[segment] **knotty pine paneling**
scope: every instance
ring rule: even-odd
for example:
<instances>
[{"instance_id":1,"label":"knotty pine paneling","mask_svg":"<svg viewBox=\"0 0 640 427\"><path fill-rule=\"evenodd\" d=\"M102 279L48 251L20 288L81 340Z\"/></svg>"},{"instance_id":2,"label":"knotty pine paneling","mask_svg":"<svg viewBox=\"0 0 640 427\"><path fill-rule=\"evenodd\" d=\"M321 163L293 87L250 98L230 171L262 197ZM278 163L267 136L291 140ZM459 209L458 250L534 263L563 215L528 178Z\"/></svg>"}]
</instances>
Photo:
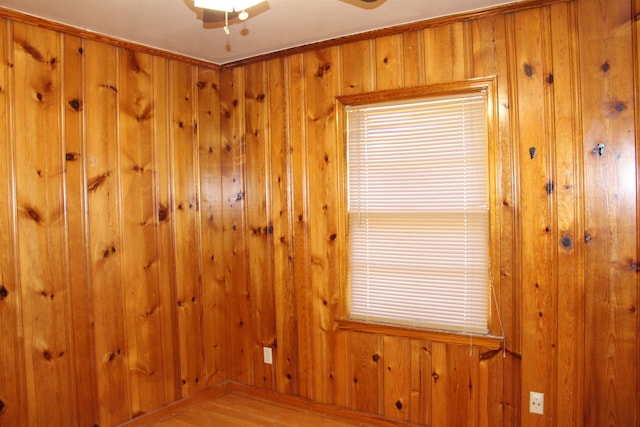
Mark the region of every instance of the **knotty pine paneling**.
<instances>
[{"instance_id":1,"label":"knotty pine paneling","mask_svg":"<svg viewBox=\"0 0 640 427\"><path fill-rule=\"evenodd\" d=\"M4 331L1 338L0 425L59 426L114 425L228 379L227 337L225 328L205 328L204 323L223 324L226 319L224 279L220 264L215 265L218 285L204 291L202 278L210 279L211 270L202 268L204 250L219 252L222 233L220 172L205 162L214 177L199 174L201 152L215 153L214 161L220 165L218 71L163 58L3 19L0 76L1 193L0 225L2 232L0 311ZM218 214L207 222L207 240L201 230L200 187L205 187L209 209L218 208ZM197 130L200 118L205 124L202 135Z\"/></svg>"},{"instance_id":2,"label":"knotty pine paneling","mask_svg":"<svg viewBox=\"0 0 640 427\"><path fill-rule=\"evenodd\" d=\"M602 425L615 418L617 425L638 425L638 338L637 251L637 150L631 97L638 60L632 65L631 1L578 0L557 2L457 21L295 53L277 60L277 78L254 64L238 65L232 69L234 89L222 87L222 105L233 105L233 124L222 128L223 138L241 138L234 129L256 130L243 123L265 123L288 141L265 140L254 155L245 144L247 164L262 156L263 147L288 144L287 166L288 204L288 229L292 231L288 259L273 257L275 271L284 271L293 260L294 301L276 297L269 307L258 307L252 297L238 310L272 312L279 320L285 311L298 318L295 327L278 320L276 342L287 338L287 347L297 345L298 377L275 377L275 390L286 389L317 401L347 406L427 425ZM334 320L343 313L339 301L346 298L340 284L345 251L341 171L342 142L336 133L335 100L336 96L488 76L497 78L496 143L490 150L496 173L492 183L491 235L499 237L500 247L492 248L493 286L491 329L505 332L505 351L484 349L472 342L467 346L399 338L382 334L336 330ZM283 203L283 198L272 195L275 182L282 183L282 165L275 166L273 154L263 165L246 166L253 183L255 166L263 170L264 194L246 191L246 203ZM609 142L604 155L593 157L587 135L601 119L601 141L617 138L618 143ZM528 414L528 398L531 390L545 392L545 416ZM267 110L255 108L255 86L285 102ZM603 247L589 256L588 249L598 244L595 232L605 233ZM278 357L275 370L285 372L292 360ZM258 247L246 246L248 261L269 254L254 254ZM290 285L274 280L275 296ZM602 53L593 53L592 39L598 40ZM252 324L244 339L261 332ZM271 70L273 63L256 61ZM266 386L257 376L252 384ZM595 162L607 162L608 167L597 167ZM587 82L601 81L601 89ZM599 323L608 317L610 328ZM620 398L618 384L626 390ZM610 179L611 191L603 189Z\"/></svg>"},{"instance_id":3,"label":"knotty pine paneling","mask_svg":"<svg viewBox=\"0 0 640 427\"><path fill-rule=\"evenodd\" d=\"M22 310L25 375L27 394L36 398L27 401L29 425L41 425L48 422L61 425L72 423L75 417L75 389L71 324L66 322L69 317L70 300L66 287L69 264L60 254L65 254L64 185L64 156L62 135L58 130L61 102L61 69L58 63L61 53L61 37L56 33L52 38L49 32L16 23L13 27L13 65L15 92L26 95L14 99L14 160L17 246L16 250L18 275ZM20 141L43 141L43 145L18 143ZM61 409L52 414L49 410L49 404Z\"/></svg>"},{"instance_id":4,"label":"knotty pine paneling","mask_svg":"<svg viewBox=\"0 0 640 427\"><path fill-rule=\"evenodd\" d=\"M8 66L1 66L0 71L0 158L0 266L2 272L0 286L0 318L3 330L0 336L0 372L0 420L9 424L27 424L26 379L24 348L22 344L22 309L17 271L15 181L14 139L11 126L13 106L13 68ZM0 29L3 39L0 45L0 62L10 65L13 61L13 51L10 39L6 36L12 32L12 23L2 20L0 24Z\"/></svg>"},{"instance_id":5,"label":"knotty pine paneling","mask_svg":"<svg viewBox=\"0 0 640 427\"><path fill-rule=\"evenodd\" d=\"M207 369L207 386L213 386L228 379L229 354L225 341L226 340L225 329L206 325L222 325L227 322L224 262L225 262L224 243L220 237L222 233L222 215L223 209L221 179L221 165L222 149L220 139L220 102L218 73L213 70L199 69L197 88L199 120L198 127L200 178L200 200L202 248L202 277L204 341Z\"/></svg>"},{"instance_id":6,"label":"knotty pine paneling","mask_svg":"<svg viewBox=\"0 0 640 427\"><path fill-rule=\"evenodd\" d=\"M632 3L623 1L594 3L578 3L580 47L580 83L583 88L590 88L580 92L582 123L584 167L585 238L585 370L597 369L597 374L584 376L584 421L586 425L618 424L637 425L640 421L638 388L640 384L638 376L638 342L640 331L638 319L639 277L638 261L639 251L637 220L638 215L637 156L639 137L634 118L638 113L634 106L632 82L638 80L639 70L634 68ZM601 143L605 147L601 152L595 147Z\"/></svg>"}]
</instances>

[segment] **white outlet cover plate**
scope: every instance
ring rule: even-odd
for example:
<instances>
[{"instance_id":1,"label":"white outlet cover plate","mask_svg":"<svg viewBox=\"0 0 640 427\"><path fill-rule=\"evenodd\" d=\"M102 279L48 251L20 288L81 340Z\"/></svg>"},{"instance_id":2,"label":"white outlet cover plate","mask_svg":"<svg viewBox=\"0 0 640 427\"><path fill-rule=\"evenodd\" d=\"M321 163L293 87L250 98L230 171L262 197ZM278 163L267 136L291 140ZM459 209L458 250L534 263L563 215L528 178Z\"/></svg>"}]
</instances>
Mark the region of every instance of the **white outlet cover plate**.
<instances>
[{"instance_id":1,"label":"white outlet cover plate","mask_svg":"<svg viewBox=\"0 0 640 427\"><path fill-rule=\"evenodd\" d=\"M529 412L542 415L544 414L544 395L543 393L531 391L530 393Z\"/></svg>"}]
</instances>

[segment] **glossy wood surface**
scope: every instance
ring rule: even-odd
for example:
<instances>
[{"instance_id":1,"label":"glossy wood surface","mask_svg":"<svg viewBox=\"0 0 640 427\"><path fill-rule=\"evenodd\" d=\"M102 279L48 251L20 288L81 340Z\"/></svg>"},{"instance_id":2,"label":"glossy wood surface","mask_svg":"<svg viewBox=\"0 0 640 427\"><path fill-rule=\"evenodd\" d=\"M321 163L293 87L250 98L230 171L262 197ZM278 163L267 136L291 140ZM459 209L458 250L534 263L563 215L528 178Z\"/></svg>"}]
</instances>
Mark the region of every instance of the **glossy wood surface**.
<instances>
[{"instance_id":1,"label":"glossy wood surface","mask_svg":"<svg viewBox=\"0 0 640 427\"><path fill-rule=\"evenodd\" d=\"M345 427L352 426L371 427L416 426L402 421L392 420L358 411L327 405L322 405L308 400L234 383L224 383L193 396L149 414L137 418L123 424L118 427L181 426L187 427L216 426L292 426Z\"/></svg>"}]
</instances>

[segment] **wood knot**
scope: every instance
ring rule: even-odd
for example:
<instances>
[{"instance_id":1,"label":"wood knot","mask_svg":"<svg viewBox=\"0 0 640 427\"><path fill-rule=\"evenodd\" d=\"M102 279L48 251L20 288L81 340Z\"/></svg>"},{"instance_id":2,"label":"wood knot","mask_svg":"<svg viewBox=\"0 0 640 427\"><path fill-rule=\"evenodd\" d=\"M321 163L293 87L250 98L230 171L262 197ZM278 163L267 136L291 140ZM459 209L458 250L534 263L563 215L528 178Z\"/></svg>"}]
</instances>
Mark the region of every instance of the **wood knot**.
<instances>
[{"instance_id":1,"label":"wood knot","mask_svg":"<svg viewBox=\"0 0 640 427\"><path fill-rule=\"evenodd\" d=\"M109 84L102 84L101 87L107 89L108 89L114 92L114 93L118 93L118 89L114 86Z\"/></svg>"},{"instance_id":2,"label":"wood knot","mask_svg":"<svg viewBox=\"0 0 640 427\"><path fill-rule=\"evenodd\" d=\"M335 233L331 233L333 234L329 235L329 239L330 241L334 241L337 237L337 234Z\"/></svg>"},{"instance_id":3,"label":"wood knot","mask_svg":"<svg viewBox=\"0 0 640 427\"><path fill-rule=\"evenodd\" d=\"M525 75L528 77L532 77L533 75L533 69L531 65L525 63L523 67Z\"/></svg>"},{"instance_id":4,"label":"wood knot","mask_svg":"<svg viewBox=\"0 0 640 427\"><path fill-rule=\"evenodd\" d=\"M69 106L74 110L78 112L81 111L82 107L82 104L80 100L74 98L68 101Z\"/></svg>"},{"instance_id":5,"label":"wood knot","mask_svg":"<svg viewBox=\"0 0 640 427\"><path fill-rule=\"evenodd\" d=\"M610 70L610 65L608 61L604 62L601 67L602 71L606 73L607 72Z\"/></svg>"},{"instance_id":6,"label":"wood knot","mask_svg":"<svg viewBox=\"0 0 640 427\"><path fill-rule=\"evenodd\" d=\"M372 360L377 363L379 361L380 357L378 354L374 354L372 357Z\"/></svg>"},{"instance_id":7,"label":"wood knot","mask_svg":"<svg viewBox=\"0 0 640 427\"><path fill-rule=\"evenodd\" d=\"M573 244L573 239L568 235L564 235L561 239L561 244L563 247L564 248L568 250L573 248L574 242Z\"/></svg>"},{"instance_id":8,"label":"wood knot","mask_svg":"<svg viewBox=\"0 0 640 427\"><path fill-rule=\"evenodd\" d=\"M554 189L554 183L551 181L546 184L546 191L548 195L552 194L552 193Z\"/></svg>"},{"instance_id":9,"label":"wood knot","mask_svg":"<svg viewBox=\"0 0 640 427\"><path fill-rule=\"evenodd\" d=\"M403 407L403 405L401 401L399 400L397 401L396 401L395 405L398 410L401 410Z\"/></svg>"},{"instance_id":10,"label":"wood knot","mask_svg":"<svg viewBox=\"0 0 640 427\"><path fill-rule=\"evenodd\" d=\"M65 156L66 161L75 161L79 159L80 155L79 153L75 152L68 152L70 153L66 153Z\"/></svg>"},{"instance_id":11,"label":"wood knot","mask_svg":"<svg viewBox=\"0 0 640 427\"><path fill-rule=\"evenodd\" d=\"M4 299L7 298L9 293L7 289L3 284L0 288L0 299Z\"/></svg>"},{"instance_id":12,"label":"wood knot","mask_svg":"<svg viewBox=\"0 0 640 427\"><path fill-rule=\"evenodd\" d=\"M439 378L439 376L435 370L432 374L432 379L433 377L434 382L438 382L437 381Z\"/></svg>"},{"instance_id":13,"label":"wood knot","mask_svg":"<svg viewBox=\"0 0 640 427\"><path fill-rule=\"evenodd\" d=\"M21 46L26 53L27 53L35 60L42 63L46 62L45 58L44 57L38 49L31 45L25 42L21 42Z\"/></svg>"},{"instance_id":14,"label":"wood knot","mask_svg":"<svg viewBox=\"0 0 640 427\"><path fill-rule=\"evenodd\" d=\"M106 180L110 175L111 171L106 172L90 179L89 180L87 184L87 188L88 192L96 191L98 189L103 185Z\"/></svg>"},{"instance_id":15,"label":"wood knot","mask_svg":"<svg viewBox=\"0 0 640 427\"><path fill-rule=\"evenodd\" d=\"M42 221L42 218L38 211L34 208L33 207L29 207L27 210L28 215L36 222L39 223Z\"/></svg>"},{"instance_id":16,"label":"wood knot","mask_svg":"<svg viewBox=\"0 0 640 427\"><path fill-rule=\"evenodd\" d=\"M204 89L206 87L206 83L201 81L200 81L196 83L196 87L199 89Z\"/></svg>"},{"instance_id":17,"label":"wood knot","mask_svg":"<svg viewBox=\"0 0 640 427\"><path fill-rule=\"evenodd\" d=\"M327 63L321 63L318 67L315 76L320 78L324 77L325 74L328 73L331 67L331 65Z\"/></svg>"},{"instance_id":18,"label":"wood knot","mask_svg":"<svg viewBox=\"0 0 640 427\"><path fill-rule=\"evenodd\" d=\"M164 221L167 219L168 213L168 208L165 206L161 205L159 208L158 213L158 220L160 221Z\"/></svg>"},{"instance_id":19,"label":"wood knot","mask_svg":"<svg viewBox=\"0 0 640 427\"><path fill-rule=\"evenodd\" d=\"M108 257L116 252L116 248L113 246L111 246L111 247L104 250L103 253L103 258L107 258Z\"/></svg>"},{"instance_id":20,"label":"wood knot","mask_svg":"<svg viewBox=\"0 0 640 427\"><path fill-rule=\"evenodd\" d=\"M4 412L4 411L6 407L5 403L1 400L0 401L0 413Z\"/></svg>"},{"instance_id":21,"label":"wood knot","mask_svg":"<svg viewBox=\"0 0 640 427\"><path fill-rule=\"evenodd\" d=\"M550 73L547 78L547 83L549 84L553 84L554 82L554 75L551 73Z\"/></svg>"},{"instance_id":22,"label":"wood knot","mask_svg":"<svg viewBox=\"0 0 640 427\"><path fill-rule=\"evenodd\" d=\"M263 102L265 98L265 94L262 93L260 94L256 97L256 101L259 102Z\"/></svg>"},{"instance_id":23,"label":"wood knot","mask_svg":"<svg viewBox=\"0 0 640 427\"><path fill-rule=\"evenodd\" d=\"M584 234L584 242L587 244L591 243L593 239L593 237L590 233L586 232Z\"/></svg>"}]
</instances>

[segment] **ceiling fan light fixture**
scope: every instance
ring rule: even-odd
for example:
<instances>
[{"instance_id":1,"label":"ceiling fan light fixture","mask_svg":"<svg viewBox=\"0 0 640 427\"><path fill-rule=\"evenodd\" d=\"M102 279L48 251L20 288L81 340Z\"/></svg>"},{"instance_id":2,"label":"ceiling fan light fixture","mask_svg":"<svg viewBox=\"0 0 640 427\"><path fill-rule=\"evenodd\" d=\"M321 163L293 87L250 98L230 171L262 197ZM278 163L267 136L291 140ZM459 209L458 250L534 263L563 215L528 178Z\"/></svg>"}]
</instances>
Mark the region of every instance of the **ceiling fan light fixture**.
<instances>
[{"instance_id":1,"label":"ceiling fan light fixture","mask_svg":"<svg viewBox=\"0 0 640 427\"><path fill-rule=\"evenodd\" d=\"M220 11L225 12L240 12L245 10L256 5L265 1L266 0L194 0L194 6L196 7Z\"/></svg>"}]
</instances>

